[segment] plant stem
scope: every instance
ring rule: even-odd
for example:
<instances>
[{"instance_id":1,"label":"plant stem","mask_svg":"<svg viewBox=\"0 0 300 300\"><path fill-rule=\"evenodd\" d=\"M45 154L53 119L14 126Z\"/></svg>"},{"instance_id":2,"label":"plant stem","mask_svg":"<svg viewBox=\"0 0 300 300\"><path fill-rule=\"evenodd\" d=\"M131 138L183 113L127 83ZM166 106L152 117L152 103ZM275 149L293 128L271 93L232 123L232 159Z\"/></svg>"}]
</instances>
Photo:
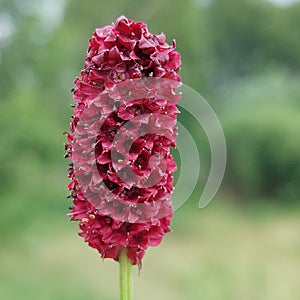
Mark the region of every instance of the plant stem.
<instances>
[{"instance_id":1,"label":"plant stem","mask_svg":"<svg viewBox=\"0 0 300 300\"><path fill-rule=\"evenodd\" d=\"M126 254L126 247L120 254L119 260L120 268L120 300L131 300L131 285L132 285L131 281L131 277L132 263Z\"/></svg>"}]
</instances>

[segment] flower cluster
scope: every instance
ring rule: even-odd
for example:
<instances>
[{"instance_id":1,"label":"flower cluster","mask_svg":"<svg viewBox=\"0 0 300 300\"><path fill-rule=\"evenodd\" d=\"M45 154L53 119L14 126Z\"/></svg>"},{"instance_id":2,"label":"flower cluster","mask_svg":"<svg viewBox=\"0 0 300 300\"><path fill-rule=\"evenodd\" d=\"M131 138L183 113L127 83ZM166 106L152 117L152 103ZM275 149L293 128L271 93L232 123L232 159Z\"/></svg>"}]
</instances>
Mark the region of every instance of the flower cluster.
<instances>
[{"instance_id":1,"label":"flower cluster","mask_svg":"<svg viewBox=\"0 0 300 300\"><path fill-rule=\"evenodd\" d=\"M70 214L71 219L79 222L80 234L90 246L97 249L103 258L111 258L118 260L120 252L126 247L127 255L134 265L140 262L148 246L155 246L159 244L164 234L170 231L170 220L173 215L170 197L173 187L173 173L177 168L170 151L170 147L175 147L176 133L176 103L181 97L174 93L174 83L181 82L178 73L181 62L179 53L174 51L175 43L168 45L163 34L157 35L151 34L145 23L132 21L121 15L114 24L100 29L96 29L91 39L81 76L75 80L74 99L77 103L68 134L67 155L71 160L69 171L70 182L69 187L74 205ZM163 88L163 95L158 96L155 86L150 87L151 95L144 94L140 83L135 85L135 80L151 77L167 81ZM136 86L138 91L133 98L121 97L125 87L131 92ZM147 91L152 84L150 80L147 84Z\"/></svg>"}]
</instances>

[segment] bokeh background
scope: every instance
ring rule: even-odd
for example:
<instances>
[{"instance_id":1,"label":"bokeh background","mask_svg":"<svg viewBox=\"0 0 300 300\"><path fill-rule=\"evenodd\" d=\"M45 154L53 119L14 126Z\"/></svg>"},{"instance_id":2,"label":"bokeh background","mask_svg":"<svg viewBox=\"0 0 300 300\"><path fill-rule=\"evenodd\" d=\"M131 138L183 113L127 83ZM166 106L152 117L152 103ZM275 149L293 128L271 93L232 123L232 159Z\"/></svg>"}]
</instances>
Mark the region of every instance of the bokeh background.
<instances>
[{"instance_id":1,"label":"bokeh background","mask_svg":"<svg viewBox=\"0 0 300 300\"><path fill-rule=\"evenodd\" d=\"M175 37L183 62L181 74L183 82L202 94L209 102L221 120L228 146L228 161L224 182L214 201L204 209L198 209L197 204L205 179L210 157L205 138L198 140L203 169L199 184L189 201L177 211L173 221L173 232L166 236L161 246L149 250L145 257L141 274L134 270L135 299L278 300L300 300L300 186L300 1L278 0L126 0L122 1L80 0L0 0L0 235L0 299L6 300L63 299L118 299L118 264L110 261L102 262L96 251L87 247L77 235L77 224L69 222L65 216L71 203L67 198L67 161L63 158L65 138L62 132L68 129L72 98L70 91L75 77L81 69L89 38L95 28L111 23L120 15L146 22L153 33L165 32L170 42ZM191 125L191 132L204 136L200 129Z\"/></svg>"}]
</instances>

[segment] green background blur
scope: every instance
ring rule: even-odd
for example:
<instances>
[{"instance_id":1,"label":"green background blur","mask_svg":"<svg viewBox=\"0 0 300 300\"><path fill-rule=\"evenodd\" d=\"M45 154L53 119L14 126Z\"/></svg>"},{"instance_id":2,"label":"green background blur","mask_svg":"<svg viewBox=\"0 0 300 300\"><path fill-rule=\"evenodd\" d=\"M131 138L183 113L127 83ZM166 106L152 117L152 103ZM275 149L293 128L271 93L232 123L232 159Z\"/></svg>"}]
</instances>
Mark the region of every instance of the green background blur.
<instances>
[{"instance_id":1,"label":"green background blur","mask_svg":"<svg viewBox=\"0 0 300 300\"><path fill-rule=\"evenodd\" d=\"M118 264L108 260L103 263L96 251L88 247L77 235L77 224L69 222L65 216L71 203L67 198L67 161L63 159L65 138L62 134L68 127L71 110L73 79L79 74L89 39L94 29L110 23L120 15L146 22L153 33L166 33L169 42L176 37L177 48L182 54L182 80L204 96L214 109L221 121L227 141L228 155L227 169L222 186L213 202L203 210L198 209L197 203L207 175L201 173L199 185L188 202L176 212L173 222L173 232L166 236L161 246L149 250L144 259L141 274L134 270L134 299L277 300L300 300L300 186L300 1L236 0L128 0L124 1L34 0L0 0L0 252L0 299L6 300L63 299L118 299ZM208 169L209 159L207 142L204 137L198 141L204 171ZM203 136L200 130L192 125L191 132Z\"/></svg>"}]
</instances>

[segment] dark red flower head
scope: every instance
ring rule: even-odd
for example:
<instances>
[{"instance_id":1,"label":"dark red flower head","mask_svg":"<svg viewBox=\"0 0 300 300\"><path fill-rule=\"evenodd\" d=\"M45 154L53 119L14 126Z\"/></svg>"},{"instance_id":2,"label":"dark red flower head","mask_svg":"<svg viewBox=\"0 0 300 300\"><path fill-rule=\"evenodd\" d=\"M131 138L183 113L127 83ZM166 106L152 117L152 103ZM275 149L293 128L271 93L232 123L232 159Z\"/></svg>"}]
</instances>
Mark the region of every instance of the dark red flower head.
<instances>
[{"instance_id":1,"label":"dark red flower head","mask_svg":"<svg viewBox=\"0 0 300 300\"><path fill-rule=\"evenodd\" d=\"M176 104L180 99L180 95L174 93L181 80L178 73L181 63L179 53L175 51L175 42L171 45L167 44L165 36L151 34L145 23L132 21L121 15L115 24L96 30L89 42L89 46L81 76L75 80L74 99L77 103L68 134L67 155L71 160L69 171L71 197L74 205L70 214L72 220L79 221L80 234L90 246L97 249L103 258L111 258L118 260L120 252L126 247L128 256L134 265L140 262L148 246L157 246L165 233L170 231L170 223L173 213L170 196L173 190L173 173L177 168L169 149L176 146Z\"/></svg>"}]
</instances>

